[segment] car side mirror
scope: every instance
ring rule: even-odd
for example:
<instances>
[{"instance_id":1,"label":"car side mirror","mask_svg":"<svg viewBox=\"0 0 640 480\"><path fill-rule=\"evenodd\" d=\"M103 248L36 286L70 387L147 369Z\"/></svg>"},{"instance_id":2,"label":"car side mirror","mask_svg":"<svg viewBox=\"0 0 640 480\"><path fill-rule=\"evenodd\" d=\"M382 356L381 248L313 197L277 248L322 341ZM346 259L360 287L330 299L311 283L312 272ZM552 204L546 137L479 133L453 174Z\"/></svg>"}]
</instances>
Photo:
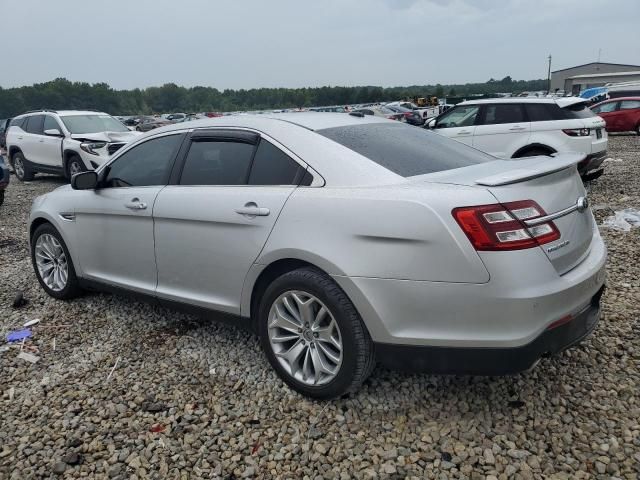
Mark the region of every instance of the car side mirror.
<instances>
[{"instance_id":1,"label":"car side mirror","mask_svg":"<svg viewBox=\"0 0 640 480\"><path fill-rule=\"evenodd\" d=\"M97 188L99 177L98 179L98 174L94 171L86 171L74 175L71 179L71 187L75 190L88 190Z\"/></svg>"},{"instance_id":2,"label":"car side mirror","mask_svg":"<svg viewBox=\"0 0 640 480\"><path fill-rule=\"evenodd\" d=\"M427 125L429 129L433 129L436 128L436 119L432 119L434 120L430 120Z\"/></svg>"},{"instance_id":3,"label":"car side mirror","mask_svg":"<svg viewBox=\"0 0 640 480\"><path fill-rule=\"evenodd\" d=\"M55 128L51 129L44 130L44 134L48 136L58 137L62 137L64 136L59 129Z\"/></svg>"}]
</instances>

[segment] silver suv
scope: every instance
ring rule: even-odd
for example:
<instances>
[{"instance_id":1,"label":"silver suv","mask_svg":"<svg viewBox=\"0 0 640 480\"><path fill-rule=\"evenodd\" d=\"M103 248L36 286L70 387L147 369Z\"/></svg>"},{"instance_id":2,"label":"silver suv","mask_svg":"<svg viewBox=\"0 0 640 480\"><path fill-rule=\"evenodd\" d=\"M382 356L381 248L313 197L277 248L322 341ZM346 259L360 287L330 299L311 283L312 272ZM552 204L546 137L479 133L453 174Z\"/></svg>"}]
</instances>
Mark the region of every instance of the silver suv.
<instances>
[{"instance_id":1,"label":"silver suv","mask_svg":"<svg viewBox=\"0 0 640 480\"><path fill-rule=\"evenodd\" d=\"M12 119L6 134L7 155L18 179L22 181L30 181L37 172L59 174L69 178L79 172L96 169L105 162L119 149L140 134L131 131L115 118L103 112L85 111L64 111L41 110L29 112Z\"/></svg>"}]
</instances>

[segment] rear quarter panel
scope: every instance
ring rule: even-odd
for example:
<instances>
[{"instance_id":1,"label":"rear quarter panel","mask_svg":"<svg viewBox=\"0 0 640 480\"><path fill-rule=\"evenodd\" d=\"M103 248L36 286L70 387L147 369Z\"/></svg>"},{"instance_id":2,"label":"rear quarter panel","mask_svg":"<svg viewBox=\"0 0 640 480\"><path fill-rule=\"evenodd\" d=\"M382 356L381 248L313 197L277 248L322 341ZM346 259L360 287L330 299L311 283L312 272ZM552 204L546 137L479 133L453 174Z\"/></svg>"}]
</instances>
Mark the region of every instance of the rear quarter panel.
<instances>
[{"instance_id":1,"label":"rear quarter panel","mask_svg":"<svg viewBox=\"0 0 640 480\"><path fill-rule=\"evenodd\" d=\"M283 258L295 258L307 261L333 275L411 280L425 280L451 282L484 283L489 281L489 274L469 241L451 215L451 210L458 206L496 202L486 189L424 183L419 186L362 187L358 188L298 188L291 196L283 209L271 235L256 263L266 265Z\"/></svg>"}]
</instances>

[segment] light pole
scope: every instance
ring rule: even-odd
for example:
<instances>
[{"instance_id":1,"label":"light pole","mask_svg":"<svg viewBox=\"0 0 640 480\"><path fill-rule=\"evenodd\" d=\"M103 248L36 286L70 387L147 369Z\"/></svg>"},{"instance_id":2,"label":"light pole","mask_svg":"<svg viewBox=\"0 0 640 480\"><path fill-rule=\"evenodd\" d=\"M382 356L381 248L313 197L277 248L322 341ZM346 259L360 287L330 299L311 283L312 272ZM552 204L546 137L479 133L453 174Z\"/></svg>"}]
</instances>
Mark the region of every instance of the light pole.
<instances>
[{"instance_id":1,"label":"light pole","mask_svg":"<svg viewBox=\"0 0 640 480\"><path fill-rule=\"evenodd\" d=\"M552 57L550 54L548 57L548 68L547 87L547 95L551 94L550 93L551 79L551 63Z\"/></svg>"}]
</instances>

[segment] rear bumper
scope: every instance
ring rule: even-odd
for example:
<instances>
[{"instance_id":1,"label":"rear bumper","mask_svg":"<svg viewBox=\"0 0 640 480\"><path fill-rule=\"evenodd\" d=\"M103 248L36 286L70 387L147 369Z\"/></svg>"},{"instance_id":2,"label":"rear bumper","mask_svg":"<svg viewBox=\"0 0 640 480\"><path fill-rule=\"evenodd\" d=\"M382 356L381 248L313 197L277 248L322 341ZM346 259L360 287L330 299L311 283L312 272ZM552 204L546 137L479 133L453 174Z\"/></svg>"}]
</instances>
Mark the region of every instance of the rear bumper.
<instances>
[{"instance_id":1,"label":"rear bumper","mask_svg":"<svg viewBox=\"0 0 640 480\"><path fill-rule=\"evenodd\" d=\"M540 358L556 354L577 344L593 332L600 317L600 300L605 287L603 285L592 298L590 304L566 323L545 331L532 341L523 346L506 348L471 348L401 345L376 343L376 360L384 366L398 370L420 371L441 374L496 375L507 375L525 371L533 367Z\"/></svg>"}]
</instances>

